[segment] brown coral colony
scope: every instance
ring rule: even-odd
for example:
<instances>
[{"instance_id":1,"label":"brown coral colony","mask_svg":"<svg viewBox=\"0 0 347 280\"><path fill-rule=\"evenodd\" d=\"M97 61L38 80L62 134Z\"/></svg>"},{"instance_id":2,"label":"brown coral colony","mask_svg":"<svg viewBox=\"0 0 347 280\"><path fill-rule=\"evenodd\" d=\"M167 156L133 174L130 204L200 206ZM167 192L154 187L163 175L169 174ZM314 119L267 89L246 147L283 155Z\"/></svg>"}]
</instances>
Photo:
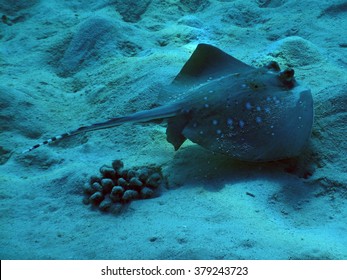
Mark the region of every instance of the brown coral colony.
<instances>
[{"instance_id":1,"label":"brown coral colony","mask_svg":"<svg viewBox=\"0 0 347 280\"><path fill-rule=\"evenodd\" d=\"M100 173L100 176L91 176L88 183L87 182L84 188L84 192L85 196L83 202L86 204L90 204L94 207L98 207L102 211L107 212L118 213L126 203L127 204L133 200L153 198L159 195L159 191L162 181L162 175L158 167L137 167L133 169L124 169L124 163L120 160L114 160L112 163L112 167L104 165L99 169Z\"/></svg>"}]
</instances>

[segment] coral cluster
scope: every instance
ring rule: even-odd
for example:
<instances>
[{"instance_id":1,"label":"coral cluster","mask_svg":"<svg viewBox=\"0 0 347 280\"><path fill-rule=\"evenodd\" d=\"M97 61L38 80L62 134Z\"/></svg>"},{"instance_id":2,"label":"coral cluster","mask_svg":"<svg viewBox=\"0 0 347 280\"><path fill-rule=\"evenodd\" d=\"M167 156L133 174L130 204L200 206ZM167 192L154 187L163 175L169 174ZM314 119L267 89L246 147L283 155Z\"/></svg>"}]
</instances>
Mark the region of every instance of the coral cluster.
<instances>
[{"instance_id":1,"label":"coral cluster","mask_svg":"<svg viewBox=\"0 0 347 280\"><path fill-rule=\"evenodd\" d=\"M146 199L158 196L162 185L162 175L159 167L136 167L132 169L125 169L122 160L114 160L112 163L112 167L104 165L99 169L101 176L91 176L88 183L84 187L84 192L85 196L83 202L86 204L90 204L94 207L98 207L101 211L114 213L118 213L122 210L123 206L128 204L131 200Z\"/></svg>"}]
</instances>

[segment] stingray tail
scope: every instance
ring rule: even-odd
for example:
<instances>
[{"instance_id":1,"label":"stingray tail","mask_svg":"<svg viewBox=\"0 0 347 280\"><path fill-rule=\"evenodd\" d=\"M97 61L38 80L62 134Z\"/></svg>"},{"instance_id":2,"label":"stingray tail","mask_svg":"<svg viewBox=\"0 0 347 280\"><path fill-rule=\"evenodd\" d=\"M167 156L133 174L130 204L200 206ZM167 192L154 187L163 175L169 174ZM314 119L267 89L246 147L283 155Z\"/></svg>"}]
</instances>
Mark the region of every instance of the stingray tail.
<instances>
[{"instance_id":1,"label":"stingray tail","mask_svg":"<svg viewBox=\"0 0 347 280\"><path fill-rule=\"evenodd\" d=\"M177 106L163 106L159 107L149 110L141 111L128 116L120 117L113 118L106 121L86 126L83 126L69 132L64 133L46 140L31 147L21 153L26 153L45 145L64 139L68 137L91 131L101 130L102 129L106 129L121 125L125 123L145 122L152 120L168 118L177 115L179 110Z\"/></svg>"},{"instance_id":2,"label":"stingray tail","mask_svg":"<svg viewBox=\"0 0 347 280\"><path fill-rule=\"evenodd\" d=\"M22 153L26 153L45 145L47 145L69 137L72 136L86 132L91 131L97 130L104 129L120 125L121 124L125 122L121 120L124 118L122 117L118 117L120 118L114 118L109 120L105 122L97 123L87 126L83 126L69 132L64 133L48 139L29 148L22 152Z\"/></svg>"}]
</instances>

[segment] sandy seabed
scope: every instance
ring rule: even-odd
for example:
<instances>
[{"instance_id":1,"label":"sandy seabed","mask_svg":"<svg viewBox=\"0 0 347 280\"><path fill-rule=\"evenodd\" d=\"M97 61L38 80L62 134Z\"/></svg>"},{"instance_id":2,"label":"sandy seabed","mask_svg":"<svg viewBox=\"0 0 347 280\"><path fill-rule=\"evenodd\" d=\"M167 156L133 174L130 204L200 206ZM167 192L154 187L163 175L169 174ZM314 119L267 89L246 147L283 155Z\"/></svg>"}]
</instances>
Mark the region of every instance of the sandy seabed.
<instances>
[{"instance_id":1,"label":"sandy seabed","mask_svg":"<svg viewBox=\"0 0 347 280\"><path fill-rule=\"evenodd\" d=\"M346 73L347 61L347 6L345 1L253 0L218 1L210 0L78 1L11 1L0 2L1 25L0 32L0 218L0 259L347 259L347 153L347 77ZM188 141L176 153L166 140L165 126L161 124L143 124L127 125L74 137L23 155L21 151L45 139L84 125L157 106L159 100L149 89L154 83L169 84L199 43L213 44L254 67L275 59L282 67L294 67L298 80L311 88L314 100L315 120L310 144L298 160L257 164L242 163L221 155L214 154ZM154 165L161 167L167 186L158 198L132 201L120 214L103 213L82 203L82 187L102 165L111 163L115 159L122 159L127 167Z\"/></svg>"}]
</instances>

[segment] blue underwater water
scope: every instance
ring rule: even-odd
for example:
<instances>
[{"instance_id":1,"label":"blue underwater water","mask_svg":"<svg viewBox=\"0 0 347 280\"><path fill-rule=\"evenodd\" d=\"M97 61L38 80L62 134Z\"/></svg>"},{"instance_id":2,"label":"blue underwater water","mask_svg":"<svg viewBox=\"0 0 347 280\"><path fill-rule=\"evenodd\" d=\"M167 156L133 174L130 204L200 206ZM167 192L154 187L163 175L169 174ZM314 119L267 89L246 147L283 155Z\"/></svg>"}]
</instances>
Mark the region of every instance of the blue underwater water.
<instances>
[{"instance_id":1,"label":"blue underwater water","mask_svg":"<svg viewBox=\"0 0 347 280\"><path fill-rule=\"evenodd\" d=\"M346 98L346 6L343 2L286 0L248 1L195 0L91 1L82 0L66 1L24 1L2 0L0 4L0 82L0 259L7 259L227 259L327 259L338 260L347 258L347 231ZM200 43L215 46L234 58L207 47L184 69L185 64ZM233 98L231 116L224 112L230 101L225 95ZM267 64L266 73L253 71ZM224 78L229 75L236 82L228 83ZM266 99L259 96L267 89ZM217 91L222 98L214 98Z\"/></svg>"}]
</instances>

